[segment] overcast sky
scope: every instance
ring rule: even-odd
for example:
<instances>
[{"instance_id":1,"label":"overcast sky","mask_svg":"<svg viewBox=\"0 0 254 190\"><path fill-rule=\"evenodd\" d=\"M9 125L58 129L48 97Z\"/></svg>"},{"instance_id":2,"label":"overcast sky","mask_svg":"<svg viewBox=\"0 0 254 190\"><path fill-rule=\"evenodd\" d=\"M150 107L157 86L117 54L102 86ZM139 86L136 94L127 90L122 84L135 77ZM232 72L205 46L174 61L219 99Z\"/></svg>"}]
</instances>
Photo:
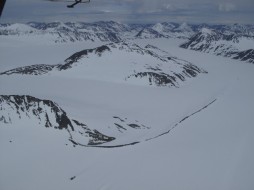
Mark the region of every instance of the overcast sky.
<instances>
[{"instance_id":1,"label":"overcast sky","mask_svg":"<svg viewBox=\"0 0 254 190\"><path fill-rule=\"evenodd\" d=\"M112 20L125 23L153 23L166 21L173 22L202 23L233 23L254 24L254 0L91 0L91 3L78 5L73 9L66 8L67 3L61 2L52 2L41 0L7 0L5 8L3 12L2 18L0 18L0 23L12 22L10 23L19 22L39 21L42 22L61 21L65 22L70 21L75 21L92 22L102 20Z\"/></svg>"}]
</instances>

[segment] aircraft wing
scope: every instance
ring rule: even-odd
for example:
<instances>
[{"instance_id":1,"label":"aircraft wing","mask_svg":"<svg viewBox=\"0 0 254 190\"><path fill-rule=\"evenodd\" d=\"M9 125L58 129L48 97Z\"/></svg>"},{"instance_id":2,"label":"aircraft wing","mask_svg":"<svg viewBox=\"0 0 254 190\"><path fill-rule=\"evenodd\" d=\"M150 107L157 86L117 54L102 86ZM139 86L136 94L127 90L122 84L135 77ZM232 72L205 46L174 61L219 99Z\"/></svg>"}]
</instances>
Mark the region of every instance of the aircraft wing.
<instances>
[{"instance_id":1,"label":"aircraft wing","mask_svg":"<svg viewBox=\"0 0 254 190\"><path fill-rule=\"evenodd\" d=\"M1 0L0 3L0 16L1 18L2 13L6 0Z\"/></svg>"}]
</instances>

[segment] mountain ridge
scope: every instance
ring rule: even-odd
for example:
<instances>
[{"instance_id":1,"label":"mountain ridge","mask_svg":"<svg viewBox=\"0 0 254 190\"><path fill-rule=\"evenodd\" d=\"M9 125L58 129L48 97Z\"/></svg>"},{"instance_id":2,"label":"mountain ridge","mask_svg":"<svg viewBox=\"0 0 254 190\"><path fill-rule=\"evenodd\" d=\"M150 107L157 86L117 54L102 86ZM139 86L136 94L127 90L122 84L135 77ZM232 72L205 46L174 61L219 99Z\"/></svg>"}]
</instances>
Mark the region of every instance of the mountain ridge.
<instances>
[{"instance_id":1,"label":"mountain ridge","mask_svg":"<svg viewBox=\"0 0 254 190\"><path fill-rule=\"evenodd\" d=\"M102 79L118 82L120 81L135 84L141 83L147 85L177 87L189 78L195 77L201 73L207 73L206 71L187 61L171 56L169 53L149 44L144 47L141 47L135 43L123 42L111 43L91 49L86 49L75 53L67 58L62 64L50 65L42 64L44 65L34 65L17 68L0 73L0 75L14 75L12 74L30 75L61 74L63 70L66 75L85 77L90 76L94 79ZM120 63L117 58L120 54L125 57Z\"/></svg>"},{"instance_id":2,"label":"mountain ridge","mask_svg":"<svg viewBox=\"0 0 254 190\"><path fill-rule=\"evenodd\" d=\"M203 28L202 30L193 36L186 42L180 45L180 47L187 49L204 52L206 53L210 53L221 56L228 57L251 63L254 63L254 57L253 53L254 49L254 35L252 36L245 34L225 34L219 31L207 29L208 28Z\"/></svg>"},{"instance_id":3,"label":"mountain ridge","mask_svg":"<svg viewBox=\"0 0 254 190\"><path fill-rule=\"evenodd\" d=\"M92 145L97 145L114 140L115 138L107 136L101 133L96 130L91 130L84 124L75 120L71 119L63 109L59 105L54 102L50 100L44 100L27 95L0 95L0 107L1 113L0 121L6 125L10 124L13 125L19 125L20 121L24 122L25 120L27 125L32 125L43 127L49 128L53 128L57 130L62 130L66 131L69 135L69 140L75 145L76 141L87 146Z\"/></svg>"},{"instance_id":4,"label":"mountain ridge","mask_svg":"<svg viewBox=\"0 0 254 190\"><path fill-rule=\"evenodd\" d=\"M30 22L23 24L18 23L12 24L0 24L0 36L29 36L33 35L38 36L46 36L51 41L58 43L81 41L104 41L116 42L121 41L125 39L146 38L178 38L187 39L204 28L214 29L225 34L237 34L254 35L254 25L241 25L237 24L231 25L220 25L198 24L192 24L182 23L182 24L171 22L159 22L155 24L124 24L113 21L100 21L92 23L76 22L51 22L47 23L39 22Z\"/></svg>"}]
</instances>

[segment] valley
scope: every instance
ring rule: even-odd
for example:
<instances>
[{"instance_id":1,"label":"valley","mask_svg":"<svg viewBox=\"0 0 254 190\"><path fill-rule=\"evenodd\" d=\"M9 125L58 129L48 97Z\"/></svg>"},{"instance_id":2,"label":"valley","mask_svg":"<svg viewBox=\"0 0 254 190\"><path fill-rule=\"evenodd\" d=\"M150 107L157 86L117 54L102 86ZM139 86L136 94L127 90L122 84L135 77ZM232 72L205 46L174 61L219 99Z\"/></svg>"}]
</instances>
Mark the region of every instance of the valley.
<instances>
[{"instance_id":1,"label":"valley","mask_svg":"<svg viewBox=\"0 0 254 190\"><path fill-rule=\"evenodd\" d=\"M122 30L117 38L97 39L99 30L93 36L97 36L94 41L83 38L74 42L70 40L63 41L36 40L28 33L18 36L14 33L6 36L0 35L0 54L1 58L0 79L0 187L6 190L21 189L95 189L125 190L134 189L189 189L226 190L251 189L254 185L252 178L254 169L253 163L254 155L252 151L253 137L254 90L253 86L254 76L254 68L251 61L233 59L226 57L179 47L190 39L189 34L195 35L195 29L184 25L170 25L165 23L160 25L142 27L137 25L130 27L119 26L110 32ZM102 23L111 29L116 23ZM35 25L41 28L46 25ZM170 35L173 29L175 36ZM185 33L179 30L185 28ZM147 33L142 37L142 31ZM147 34L153 32L152 37ZM89 25L92 29L96 26Z\"/></svg>"}]
</instances>

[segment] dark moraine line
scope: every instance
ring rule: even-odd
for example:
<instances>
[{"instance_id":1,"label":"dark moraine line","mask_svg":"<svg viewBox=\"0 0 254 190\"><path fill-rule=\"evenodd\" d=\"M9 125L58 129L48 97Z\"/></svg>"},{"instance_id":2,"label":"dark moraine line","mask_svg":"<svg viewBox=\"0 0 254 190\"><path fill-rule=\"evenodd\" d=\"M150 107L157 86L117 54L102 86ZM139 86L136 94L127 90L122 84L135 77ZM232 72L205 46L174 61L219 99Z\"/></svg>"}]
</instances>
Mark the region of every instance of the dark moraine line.
<instances>
[{"instance_id":1,"label":"dark moraine line","mask_svg":"<svg viewBox=\"0 0 254 190\"><path fill-rule=\"evenodd\" d=\"M127 146L134 145L140 143L140 142L136 141L138 142L134 142L126 144L118 145L110 146L106 146L94 145L96 146L90 145L85 145L78 143L72 141L74 140L69 139L71 142L77 145L84 146L82 147L86 147L90 148L88 147L93 148L118 148Z\"/></svg>"},{"instance_id":2,"label":"dark moraine line","mask_svg":"<svg viewBox=\"0 0 254 190\"><path fill-rule=\"evenodd\" d=\"M216 99L214 100L200 109L193 113L187 116L182 119L172 127L172 128L165 132L152 138L146 139L146 141L149 141L157 138L167 134L172 130L178 126L180 124L187 119L188 119L194 115L200 112L208 107L216 101L218 99Z\"/></svg>"}]
</instances>

